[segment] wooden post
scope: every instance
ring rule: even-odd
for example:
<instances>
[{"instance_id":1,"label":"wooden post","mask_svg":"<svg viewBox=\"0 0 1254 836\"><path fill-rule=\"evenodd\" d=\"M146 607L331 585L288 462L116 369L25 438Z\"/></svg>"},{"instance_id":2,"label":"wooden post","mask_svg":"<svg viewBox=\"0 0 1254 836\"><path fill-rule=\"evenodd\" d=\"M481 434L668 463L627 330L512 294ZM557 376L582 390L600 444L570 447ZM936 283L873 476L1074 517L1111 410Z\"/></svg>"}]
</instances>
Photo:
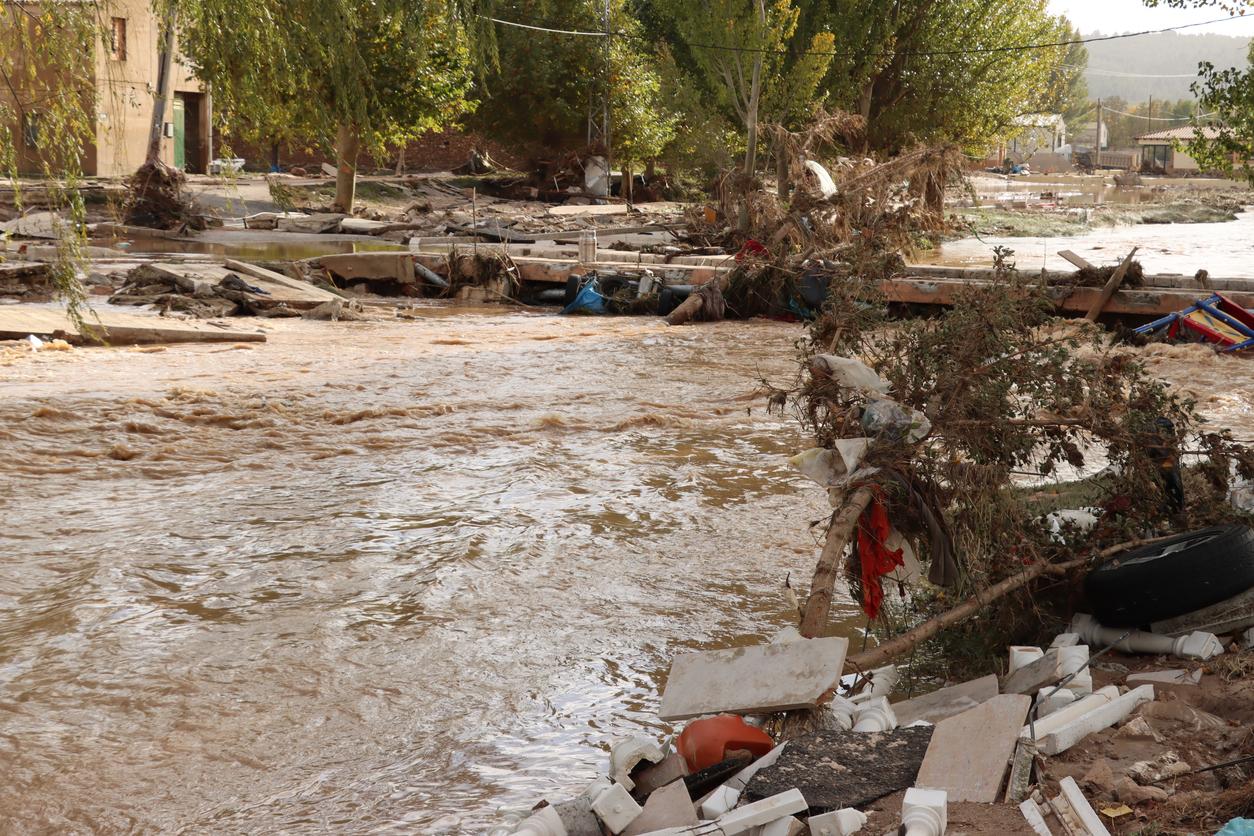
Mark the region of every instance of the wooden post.
<instances>
[{"instance_id":1,"label":"wooden post","mask_svg":"<svg viewBox=\"0 0 1254 836\"><path fill-rule=\"evenodd\" d=\"M870 504L874 496L874 487L861 487L848 497L842 507L835 513L827 533L825 544L817 564L803 614L800 631L807 638L817 637L826 625L830 611L834 586L838 573L839 563L862 514Z\"/></svg>"},{"instance_id":2,"label":"wooden post","mask_svg":"<svg viewBox=\"0 0 1254 836\"><path fill-rule=\"evenodd\" d=\"M1100 297L1094 303L1086 315L1086 319L1091 322L1096 322L1102 311L1110 301L1122 282L1131 264L1133 257L1140 247L1134 247L1112 275L1103 288Z\"/></svg>"}]
</instances>

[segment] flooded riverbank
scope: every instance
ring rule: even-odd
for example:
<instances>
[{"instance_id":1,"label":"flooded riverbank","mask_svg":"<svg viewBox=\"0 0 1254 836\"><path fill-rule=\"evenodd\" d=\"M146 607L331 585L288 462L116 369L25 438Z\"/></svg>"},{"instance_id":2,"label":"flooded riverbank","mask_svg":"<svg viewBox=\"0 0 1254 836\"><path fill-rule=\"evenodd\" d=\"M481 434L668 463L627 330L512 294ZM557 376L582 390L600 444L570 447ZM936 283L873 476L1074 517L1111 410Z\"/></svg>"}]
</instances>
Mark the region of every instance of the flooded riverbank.
<instances>
[{"instance_id":1,"label":"flooded riverbank","mask_svg":"<svg viewBox=\"0 0 1254 836\"><path fill-rule=\"evenodd\" d=\"M301 320L233 320L270 329L268 344L80 350L13 357L3 369L0 566L0 758L9 790L0 801L0 819L37 831L344 832L483 832L505 810L576 792L603 767L608 741L636 731L660 732L655 703L675 651L761 641L790 620L781 587L786 574L807 583L818 551L809 524L825 515L824 497L786 465L805 442L789 419L768 415L753 391L759 375L788 379L800 326L754 320L669 329L653 318L565 318L499 311L433 308L413 323L320 323ZM1155 371L1194 390L1211 417L1254 439L1254 381L1238 360L1184 345L1149 349ZM843 634L858 639L859 611L841 594L835 606Z\"/></svg>"},{"instance_id":2,"label":"flooded riverbank","mask_svg":"<svg viewBox=\"0 0 1254 836\"><path fill-rule=\"evenodd\" d=\"M1235 278L1254 278L1254 212L1246 211L1230 222L1185 224L1141 224L1094 229L1083 234L1052 237L1015 237L989 236L946 242L935 249L918 253L916 263L963 267L991 267L993 247L1002 246L1015 250L1013 260L1022 271L1075 269L1056 253L1069 249L1097 265L1118 263L1134 245L1140 247L1137 256L1147 273L1177 273L1191 276L1199 269L1206 269L1212 277Z\"/></svg>"},{"instance_id":3,"label":"flooded riverbank","mask_svg":"<svg viewBox=\"0 0 1254 836\"><path fill-rule=\"evenodd\" d=\"M483 831L501 806L529 806L543 794L559 796L593 776L609 739L656 723L654 699L673 652L765 636L785 622L784 576L808 577L816 552L807 524L823 515L822 497L792 474L785 460L801 442L791 422L767 415L752 392L757 374L786 375L799 326L753 322L667 330L654 319L579 319L509 313L441 315L402 324L267 321L271 342L257 347L173 346L163 351L96 349L25 357L3 369L5 462L0 466L0 708L6 718L0 748L7 786L0 817L37 830L271 832Z\"/></svg>"}]
</instances>

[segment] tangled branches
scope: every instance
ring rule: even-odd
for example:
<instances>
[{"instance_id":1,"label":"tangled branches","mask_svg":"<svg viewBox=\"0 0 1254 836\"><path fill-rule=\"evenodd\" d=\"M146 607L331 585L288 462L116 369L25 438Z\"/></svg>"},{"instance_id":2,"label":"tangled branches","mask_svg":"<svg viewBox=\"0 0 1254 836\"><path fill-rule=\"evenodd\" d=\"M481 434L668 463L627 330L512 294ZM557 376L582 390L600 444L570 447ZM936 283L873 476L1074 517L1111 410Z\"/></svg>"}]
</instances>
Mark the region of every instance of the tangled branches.
<instances>
[{"instance_id":1,"label":"tangled branches","mask_svg":"<svg viewBox=\"0 0 1254 836\"><path fill-rule=\"evenodd\" d=\"M870 290L874 282L840 282L802 349L803 370L791 390L774 389L773 405L791 410L822 447L832 449L842 439L873 436L860 465L887 499L894 525L926 555L931 540L910 496L922 496L941 513L963 568L957 592L966 595L986 589L1030 565L1070 558L1151 532L1185 529L1239 516L1221 501L1233 472L1254 476L1254 455L1223 432L1203 433L1193 404L1150 375L1131 350L1113 346L1096 327L1057 320L1045 289L1003 268L994 284L971 287L940 317L888 323ZM921 439L867 432L868 406L886 397L908 412L924 415L930 428ZM888 384L888 396L850 387L847 381L810 371L828 362L818 354L860 358ZM1100 509L1098 527L1083 539L1065 543L1042 522L1043 512L1087 504ZM1190 490L1176 503L1165 477L1189 447ZM926 616L927 601L919 598L914 610Z\"/></svg>"}]
</instances>

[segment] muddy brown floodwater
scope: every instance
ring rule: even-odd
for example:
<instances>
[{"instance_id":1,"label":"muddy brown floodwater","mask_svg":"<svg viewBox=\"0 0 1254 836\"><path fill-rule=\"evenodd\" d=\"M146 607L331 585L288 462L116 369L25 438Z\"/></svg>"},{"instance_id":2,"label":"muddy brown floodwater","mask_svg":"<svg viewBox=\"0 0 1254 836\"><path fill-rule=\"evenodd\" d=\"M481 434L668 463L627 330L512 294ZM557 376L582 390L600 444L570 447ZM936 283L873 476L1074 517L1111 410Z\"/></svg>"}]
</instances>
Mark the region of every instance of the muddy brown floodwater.
<instances>
[{"instance_id":1,"label":"muddy brown floodwater","mask_svg":"<svg viewBox=\"0 0 1254 836\"><path fill-rule=\"evenodd\" d=\"M606 744L622 734L665 729L655 716L661 680L676 650L762 639L789 620L781 587L788 572L807 581L817 552L807 524L823 516L823 497L792 474L786 460L802 442L791 420L769 416L753 393L757 375L788 376L798 325L752 322L669 329L655 321L436 310L414 322L336 324L286 320L244 321L271 330L266 344L97 349L0 357L0 779L0 830L7 832L483 832L507 810L575 792L604 767Z\"/></svg>"},{"instance_id":2,"label":"muddy brown floodwater","mask_svg":"<svg viewBox=\"0 0 1254 836\"><path fill-rule=\"evenodd\" d=\"M791 420L767 415L753 392L759 374L786 380L800 326L754 321L669 329L654 319L583 319L518 313L431 310L413 322L336 324L286 320L237 321L270 330L269 343L0 354L0 747L0 832L376 833L482 832L509 812L575 792L603 768L608 741L634 732L663 733L655 714L663 676L677 650L761 641L790 620L781 587L788 573L806 585L818 550L808 524L823 517L824 498L792 473L785 459L805 443ZM1254 378L1244 361L1185 345L1148 349L1151 366L1195 395L1212 418L1254 438ZM838 630L854 638L862 621L841 595Z\"/></svg>"}]
</instances>

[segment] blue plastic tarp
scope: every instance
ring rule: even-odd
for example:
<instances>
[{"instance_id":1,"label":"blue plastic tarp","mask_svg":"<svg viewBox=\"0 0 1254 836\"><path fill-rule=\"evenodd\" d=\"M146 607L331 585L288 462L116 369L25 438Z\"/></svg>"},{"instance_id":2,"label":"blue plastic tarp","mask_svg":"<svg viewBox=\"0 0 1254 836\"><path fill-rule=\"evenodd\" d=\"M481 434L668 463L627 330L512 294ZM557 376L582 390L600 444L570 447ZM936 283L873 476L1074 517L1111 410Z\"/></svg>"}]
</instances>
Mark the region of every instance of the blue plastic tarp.
<instances>
[{"instance_id":1,"label":"blue plastic tarp","mask_svg":"<svg viewBox=\"0 0 1254 836\"><path fill-rule=\"evenodd\" d=\"M574 300L561 311L562 314L569 314L581 312L600 314L609 313L606 305L607 299L600 293L597 280L593 278L582 287Z\"/></svg>"}]
</instances>

